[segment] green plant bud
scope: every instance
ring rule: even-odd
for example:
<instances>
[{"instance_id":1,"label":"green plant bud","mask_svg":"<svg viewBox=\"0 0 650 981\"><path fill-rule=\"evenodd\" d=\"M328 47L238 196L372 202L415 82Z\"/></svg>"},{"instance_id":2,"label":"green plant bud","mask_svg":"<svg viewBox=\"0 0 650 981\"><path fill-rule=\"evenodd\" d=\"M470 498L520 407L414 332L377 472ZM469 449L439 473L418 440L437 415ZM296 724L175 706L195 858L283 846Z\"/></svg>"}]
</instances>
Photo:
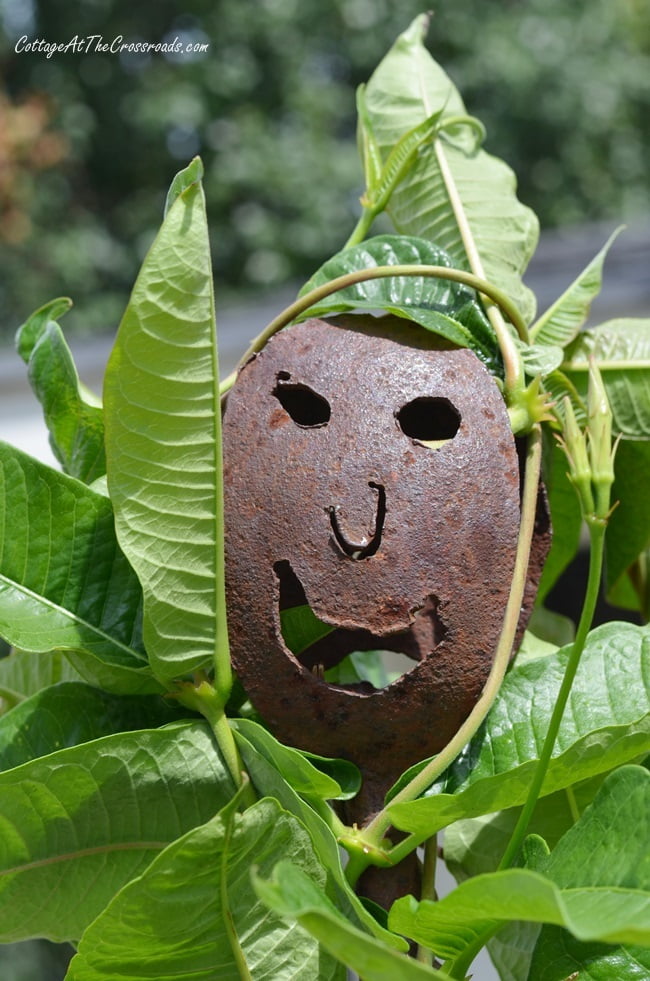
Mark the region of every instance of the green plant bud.
<instances>
[{"instance_id":1,"label":"green plant bud","mask_svg":"<svg viewBox=\"0 0 650 981\"><path fill-rule=\"evenodd\" d=\"M576 488L584 516L588 516L594 513L594 503L592 491L592 472L585 433L579 428L570 399L566 396L563 401L565 418L562 444L568 459L570 467L568 476Z\"/></svg>"},{"instance_id":2,"label":"green plant bud","mask_svg":"<svg viewBox=\"0 0 650 981\"><path fill-rule=\"evenodd\" d=\"M610 510L610 494L614 476L614 451L612 445L612 414L607 395L599 368L595 359L591 357L589 365L588 407L589 457L591 463L592 479L596 496L596 508L595 513L598 518L606 518Z\"/></svg>"}]
</instances>

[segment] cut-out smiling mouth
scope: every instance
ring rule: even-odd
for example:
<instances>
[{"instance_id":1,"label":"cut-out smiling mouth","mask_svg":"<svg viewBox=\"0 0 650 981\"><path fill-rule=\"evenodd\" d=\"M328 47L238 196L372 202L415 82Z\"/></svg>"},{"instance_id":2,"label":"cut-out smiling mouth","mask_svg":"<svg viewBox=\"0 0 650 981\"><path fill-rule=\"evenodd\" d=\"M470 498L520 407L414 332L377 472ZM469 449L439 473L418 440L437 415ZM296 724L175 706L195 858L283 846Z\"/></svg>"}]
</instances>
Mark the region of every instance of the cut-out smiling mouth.
<instances>
[{"instance_id":1,"label":"cut-out smiling mouth","mask_svg":"<svg viewBox=\"0 0 650 981\"><path fill-rule=\"evenodd\" d=\"M275 563L274 570L279 580L279 611L283 644L303 666L336 689L362 694L372 694L383 689L408 673L433 652L444 639L447 631L438 611L439 602L435 595L426 596L408 628L380 635L363 628L348 628L319 620L309 606L303 586L287 560ZM374 658L360 652L375 652Z\"/></svg>"}]
</instances>

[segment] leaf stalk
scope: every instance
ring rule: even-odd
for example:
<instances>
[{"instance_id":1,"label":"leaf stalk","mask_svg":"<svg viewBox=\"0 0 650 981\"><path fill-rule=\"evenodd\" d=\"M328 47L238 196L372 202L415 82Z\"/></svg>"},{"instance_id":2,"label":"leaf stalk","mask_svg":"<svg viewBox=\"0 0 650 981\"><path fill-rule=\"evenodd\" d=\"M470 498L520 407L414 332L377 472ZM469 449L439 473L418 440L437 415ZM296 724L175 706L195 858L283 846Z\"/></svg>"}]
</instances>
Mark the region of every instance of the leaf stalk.
<instances>
[{"instance_id":1,"label":"leaf stalk","mask_svg":"<svg viewBox=\"0 0 650 981\"><path fill-rule=\"evenodd\" d=\"M204 674L200 672L193 682L180 681L176 683L176 689L168 695L185 706L200 713L209 722L222 755L236 788L241 789L244 783L243 777L245 769L235 742L225 710L225 705L219 693ZM255 794L250 784L242 791L247 806L255 801Z\"/></svg>"}]
</instances>

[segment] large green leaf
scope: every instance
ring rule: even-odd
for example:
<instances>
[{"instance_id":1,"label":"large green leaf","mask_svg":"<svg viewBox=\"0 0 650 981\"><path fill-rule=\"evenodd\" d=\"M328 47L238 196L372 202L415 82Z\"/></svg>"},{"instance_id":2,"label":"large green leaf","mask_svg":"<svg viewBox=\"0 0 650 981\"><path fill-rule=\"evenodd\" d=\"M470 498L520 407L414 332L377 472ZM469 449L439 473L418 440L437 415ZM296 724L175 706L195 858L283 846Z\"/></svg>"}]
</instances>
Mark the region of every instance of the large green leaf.
<instances>
[{"instance_id":1,"label":"large green leaf","mask_svg":"<svg viewBox=\"0 0 650 981\"><path fill-rule=\"evenodd\" d=\"M56 318L67 311L71 301L63 298L52 301L36 311L19 330L17 336L18 351L27 363L30 383L43 408L45 421L49 431L52 450L66 472L88 484L105 474L104 434L103 415L99 402L81 386L72 356Z\"/></svg>"},{"instance_id":2,"label":"large green leaf","mask_svg":"<svg viewBox=\"0 0 650 981\"><path fill-rule=\"evenodd\" d=\"M67 651L73 659L73 665L92 681L116 691L131 692L160 690L146 662L140 632L141 590L138 582L117 544L110 502L75 480L36 461L7 444L0 444L0 634L12 645L31 652Z\"/></svg>"},{"instance_id":3,"label":"large green leaf","mask_svg":"<svg viewBox=\"0 0 650 981\"><path fill-rule=\"evenodd\" d=\"M514 869L477 875L439 902L416 902L411 896L397 901L389 914L390 927L424 944L444 958L455 958L485 932L496 929L500 924L520 920L563 926L581 941L650 945L650 773L642 767L628 765L608 775L592 804L561 839L550 856L538 852L534 869ZM534 956L530 979L536 976Z\"/></svg>"},{"instance_id":4,"label":"large green leaf","mask_svg":"<svg viewBox=\"0 0 650 981\"><path fill-rule=\"evenodd\" d=\"M286 781L281 773L242 733L240 728L234 728L235 735L240 753L255 788L260 795L271 796L278 800L283 807L299 818L309 833L316 853L326 872L325 892L329 898L351 923L361 927L394 949L405 950L407 945L401 938L385 930L364 907L349 885L342 868L340 851L335 834L330 826L333 816L328 804L320 803L317 798L302 799Z\"/></svg>"},{"instance_id":5,"label":"large green leaf","mask_svg":"<svg viewBox=\"0 0 650 981\"><path fill-rule=\"evenodd\" d=\"M0 696L7 707L12 707L31 695L60 682L75 682L80 680L80 675L71 665L64 654L52 651L46 658L39 653L13 650L8 656L0 659Z\"/></svg>"},{"instance_id":6,"label":"large green leaf","mask_svg":"<svg viewBox=\"0 0 650 981\"><path fill-rule=\"evenodd\" d=\"M579 392L584 395L587 391L589 358L594 357L601 372L613 414L613 431L631 439L650 439L650 319L616 319L580 333L567 350L563 370L574 383Z\"/></svg>"},{"instance_id":7,"label":"large green leaf","mask_svg":"<svg viewBox=\"0 0 650 981\"><path fill-rule=\"evenodd\" d=\"M414 165L392 194L388 209L398 232L427 239L446 249L457 264L487 278L510 296L528 321L534 317L534 296L523 284L521 277L537 244L538 224L535 214L516 199L514 173L501 161L476 148L473 127L458 125L439 132L431 147L422 150ZM373 74L365 90L367 117L383 161L403 134L441 109L441 123L466 114L462 99L449 78L430 56L422 44L429 17L422 15L401 35ZM474 250L477 258L467 255Z\"/></svg>"},{"instance_id":8,"label":"large green leaf","mask_svg":"<svg viewBox=\"0 0 650 981\"><path fill-rule=\"evenodd\" d=\"M619 228L610 237L603 247L585 269L536 322L531 329L531 340L538 345L566 347L576 336L587 319L592 302L600 292L602 281L602 269L605 258L613 242L623 228Z\"/></svg>"},{"instance_id":9,"label":"large green leaf","mask_svg":"<svg viewBox=\"0 0 650 981\"><path fill-rule=\"evenodd\" d=\"M210 818L233 794L232 782L218 754L207 726L199 722L179 724L166 729L121 733L57 752L0 774L0 939L5 942L41 935L57 941L77 939L122 885L143 871L155 855L176 838Z\"/></svg>"},{"instance_id":10,"label":"large green leaf","mask_svg":"<svg viewBox=\"0 0 650 981\"><path fill-rule=\"evenodd\" d=\"M268 760L297 793L308 798L315 797L327 800L349 798L358 792L361 781L361 776L356 766L348 761L340 760L330 760L305 753L281 743L267 730L252 720L238 719L232 723L249 743Z\"/></svg>"},{"instance_id":11,"label":"large green leaf","mask_svg":"<svg viewBox=\"0 0 650 981\"><path fill-rule=\"evenodd\" d=\"M357 972L366 981L423 981L427 979L448 979L447 975L418 963L404 954L399 953L357 929L345 918L311 879L291 862L283 861L276 866L272 880L266 881L256 872L254 878L256 892L268 906L282 916L294 919L340 961Z\"/></svg>"},{"instance_id":12,"label":"large green leaf","mask_svg":"<svg viewBox=\"0 0 650 981\"><path fill-rule=\"evenodd\" d=\"M427 900L418 903L411 897L405 897L394 904L389 915L391 928L427 946L439 956L452 959L462 953L466 946L486 931L503 923L519 920L560 925L582 940L650 944L650 893L632 889L608 887L593 887L560 889L547 877L527 869L511 869L476 877L467 881L439 902Z\"/></svg>"},{"instance_id":13,"label":"large green leaf","mask_svg":"<svg viewBox=\"0 0 650 981\"><path fill-rule=\"evenodd\" d=\"M27 699L0 718L0 770L7 770L64 748L78 745L118 732L157 727L178 719L180 710L158 696L120 696L111 694L78 682L69 682L51 686Z\"/></svg>"},{"instance_id":14,"label":"large green leaf","mask_svg":"<svg viewBox=\"0 0 650 981\"><path fill-rule=\"evenodd\" d=\"M170 845L137 880L127 885L84 935L68 972L66 981L136 981L140 979L210 981L238 981L245 977L278 981L343 981L346 972L299 927L267 909L254 893L249 872L252 862L265 877L281 857L289 853L310 881L322 882L324 877L308 836L298 821L272 800L264 799L240 815L228 811Z\"/></svg>"},{"instance_id":15,"label":"large green leaf","mask_svg":"<svg viewBox=\"0 0 650 981\"><path fill-rule=\"evenodd\" d=\"M495 871L513 833L521 808L512 808L498 813L455 822L444 830L444 853L445 863L458 882L465 881L468 877ZM538 800L528 828L529 833L540 835L552 849L566 832L575 822L576 818L593 799L604 778L599 776ZM527 977L533 950L540 931L540 925L515 921L504 926L487 944L490 956L501 978L513 980Z\"/></svg>"},{"instance_id":16,"label":"large green leaf","mask_svg":"<svg viewBox=\"0 0 650 981\"><path fill-rule=\"evenodd\" d=\"M471 348L495 369L499 360L498 343L473 290L449 280L418 276L372 279L338 291L308 310L303 316L320 316L336 311L381 309L412 321L458 345ZM451 268L453 264L448 254L441 248L424 239L402 235L381 235L341 251L322 265L300 291L302 295L338 277L362 269L394 265L433 265Z\"/></svg>"},{"instance_id":17,"label":"large green leaf","mask_svg":"<svg viewBox=\"0 0 650 981\"><path fill-rule=\"evenodd\" d=\"M580 941L560 927L544 926L537 942L535 963L526 981L646 981L650 976L650 946L639 946L635 945L617 946L602 943Z\"/></svg>"},{"instance_id":18,"label":"large green leaf","mask_svg":"<svg viewBox=\"0 0 650 981\"><path fill-rule=\"evenodd\" d=\"M612 490L612 500L619 503L610 518L605 542L606 548L606 577L607 589L614 602L637 609L642 608L642 597L635 591L626 573L641 554L650 547L650 509L645 488L650 487L650 440L639 441L623 440L618 446L615 463L615 480Z\"/></svg>"},{"instance_id":19,"label":"large green leaf","mask_svg":"<svg viewBox=\"0 0 650 981\"><path fill-rule=\"evenodd\" d=\"M543 872L564 890L570 891L586 886L596 892L606 886L620 892L634 891L639 900L645 896L646 909L650 908L650 774L645 768L629 766L620 769L607 778L595 800L576 824L563 838L544 864ZM561 981L577 970L580 978L598 981L641 979L650 976L650 938L643 938L641 948L633 935L629 945L615 947L578 941L560 929L543 927L531 962L530 981ZM595 918L607 911L607 907L593 911Z\"/></svg>"},{"instance_id":20,"label":"large green leaf","mask_svg":"<svg viewBox=\"0 0 650 981\"><path fill-rule=\"evenodd\" d=\"M212 279L204 198L200 183L192 182L175 199L139 273L109 361L105 381L106 445L109 489L114 503L118 539L141 582L144 595L144 640L155 675L165 681L211 663L218 629L225 630L225 600L223 596L223 538L222 519L220 409Z\"/></svg>"},{"instance_id":21,"label":"large green leaf","mask_svg":"<svg viewBox=\"0 0 650 981\"><path fill-rule=\"evenodd\" d=\"M423 797L411 802L391 805L389 812L396 826L426 837L458 819L492 812L523 803L546 734L565 668L570 648L564 648L557 653L512 668L485 722L460 757ZM612 622L595 629L588 638L543 787L543 796L650 753L650 627L641 628L631 624Z\"/></svg>"},{"instance_id":22,"label":"large green leaf","mask_svg":"<svg viewBox=\"0 0 650 981\"><path fill-rule=\"evenodd\" d=\"M520 806L495 813L458 821L446 828L444 836L444 858L449 869L459 882L476 875L496 871L521 812ZM528 833L542 837L551 849L555 847L562 837L576 822L576 812L579 816L592 802L607 775L599 775L592 778L539 799L530 820Z\"/></svg>"}]
</instances>

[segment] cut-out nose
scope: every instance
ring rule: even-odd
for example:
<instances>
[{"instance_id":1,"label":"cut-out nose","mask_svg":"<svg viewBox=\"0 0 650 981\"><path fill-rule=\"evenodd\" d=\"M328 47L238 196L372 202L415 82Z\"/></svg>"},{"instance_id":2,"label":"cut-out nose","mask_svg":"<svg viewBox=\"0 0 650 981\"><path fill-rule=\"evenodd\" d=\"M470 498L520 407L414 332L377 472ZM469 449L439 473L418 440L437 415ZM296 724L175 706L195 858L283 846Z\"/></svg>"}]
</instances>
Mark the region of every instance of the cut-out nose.
<instances>
[{"instance_id":1,"label":"cut-out nose","mask_svg":"<svg viewBox=\"0 0 650 981\"><path fill-rule=\"evenodd\" d=\"M386 498L384 486L370 481L368 485L376 495L376 499L374 503L374 529L370 537L357 529L353 529L346 525L344 517L342 517L340 505L332 505L329 509L330 520L333 533L338 545L345 554L354 559L363 559L375 554L379 547L383 530L386 508Z\"/></svg>"}]
</instances>

